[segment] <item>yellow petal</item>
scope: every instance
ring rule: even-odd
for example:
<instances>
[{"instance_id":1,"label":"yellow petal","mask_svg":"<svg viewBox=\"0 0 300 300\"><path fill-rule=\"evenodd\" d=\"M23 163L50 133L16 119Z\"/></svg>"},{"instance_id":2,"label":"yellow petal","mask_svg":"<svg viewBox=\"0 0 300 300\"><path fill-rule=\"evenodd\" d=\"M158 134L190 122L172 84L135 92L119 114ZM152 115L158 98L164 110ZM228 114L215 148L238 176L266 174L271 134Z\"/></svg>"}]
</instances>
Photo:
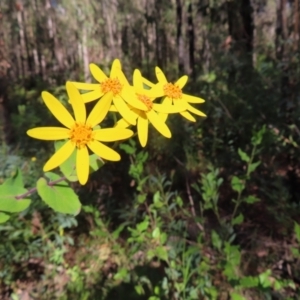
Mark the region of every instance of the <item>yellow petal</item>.
<instances>
[{"instance_id":1,"label":"yellow petal","mask_svg":"<svg viewBox=\"0 0 300 300\"><path fill-rule=\"evenodd\" d=\"M113 73L111 74L110 78L118 78L121 83L124 86L122 87L126 86L129 86L129 83L125 75L122 71L121 69L117 68L115 68Z\"/></svg>"},{"instance_id":2,"label":"yellow petal","mask_svg":"<svg viewBox=\"0 0 300 300\"><path fill-rule=\"evenodd\" d=\"M152 97L152 96L156 98L161 97L165 95L163 88L163 85L164 87L165 83L158 82L160 83L155 84L149 91L150 96Z\"/></svg>"},{"instance_id":3,"label":"yellow petal","mask_svg":"<svg viewBox=\"0 0 300 300\"><path fill-rule=\"evenodd\" d=\"M109 109L109 111L116 112L118 112L117 108L113 105L111 105Z\"/></svg>"},{"instance_id":4,"label":"yellow petal","mask_svg":"<svg viewBox=\"0 0 300 300\"><path fill-rule=\"evenodd\" d=\"M89 90L89 91L98 89L99 88L99 84L97 83L91 83L75 82L71 81L72 83L73 84L74 84L77 89L82 90Z\"/></svg>"},{"instance_id":5,"label":"yellow petal","mask_svg":"<svg viewBox=\"0 0 300 300\"><path fill-rule=\"evenodd\" d=\"M38 139L45 140L60 140L69 138L70 134L70 130L66 128L60 127L37 127L39 128L34 128L27 131L27 134L31 137Z\"/></svg>"},{"instance_id":6,"label":"yellow petal","mask_svg":"<svg viewBox=\"0 0 300 300\"><path fill-rule=\"evenodd\" d=\"M99 99L103 96L103 91L102 93L101 88L99 84L98 85L98 89L85 93L81 94L83 102L86 103Z\"/></svg>"},{"instance_id":7,"label":"yellow petal","mask_svg":"<svg viewBox=\"0 0 300 300\"><path fill-rule=\"evenodd\" d=\"M126 121L133 125L137 124L136 123L137 115L132 112L122 98L118 96L115 96L113 100L113 102L118 111Z\"/></svg>"},{"instance_id":8,"label":"yellow petal","mask_svg":"<svg viewBox=\"0 0 300 300\"><path fill-rule=\"evenodd\" d=\"M110 93L106 93L97 103L89 115L86 121L86 124L90 125L92 127L96 126L97 124L101 123L107 114L111 104L113 95L112 92L108 92Z\"/></svg>"},{"instance_id":9,"label":"yellow petal","mask_svg":"<svg viewBox=\"0 0 300 300\"><path fill-rule=\"evenodd\" d=\"M192 122L196 122L196 119L187 111L183 111L185 112L180 112L180 115L187 119L188 120Z\"/></svg>"},{"instance_id":10,"label":"yellow petal","mask_svg":"<svg viewBox=\"0 0 300 300\"><path fill-rule=\"evenodd\" d=\"M172 137L171 136L171 133L169 129L161 117L158 115L152 110L148 112L146 112L146 114L147 116L152 125L164 136L168 138Z\"/></svg>"},{"instance_id":11,"label":"yellow petal","mask_svg":"<svg viewBox=\"0 0 300 300\"><path fill-rule=\"evenodd\" d=\"M204 117L206 117L206 115L202 112L199 110L198 110L190 105L188 103L187 110L197 115Z\"/></svg>"},{"instance_id":12,"label":"yellow petal","mask_svg":"<svg viewBox=\"0 0 300 300\"><path fill-rule=\"evenodd\" d=\"M128 103L133 107L144 111L148 110L147 106L141 101L137 98L133 88L130 86L124 86L121 93L121 97Z\"/></svg>"},{"instance_id":13,"label":"yellow petal","mask_svg":"<svg viewBox=\"0 0 300 300\"><path fill-rule=\"evenodd\" d=\"M80 149L77 149L76 162L76 171L78 179L81 185L83 185L87 182L89 173L89 155L87 147L84 147Z\"/></svg>"},{"instance_id":14,"label":"yellow petal","mask_svg":"<svg viewBox=\"0 0 300 300\"><path fill-rule=\"evenodd\" d=\"M129 123L124 119L123 118L121 119L115 124L114 128L126 128L130 126L130 123Z\"/></svg>"},{"instance_id":15,"label":"yellow petal","mask_svg":"<svg viewBox=\"0 0 300 300\"><path fill-rule=\"evenodd\" d=\"M141 112L141 114L138 118L137 123L137 128L138 136L141 146L144 147L146 146L148 138L148 119L144 112Z\"/></svg>"},{"instance_id":16,"label":"yellow petal","mask_svg":"<svg viewBox=\"0 0 300 300\"><path fill-rule=\"evenodd\" d=\"M175 99L177 100L173 100L173 105L182 111L183 111L187 110L188 104L185 100L181 99Z\"/></svg>"},{"instance_id":17,"label":"yellow petal","mask_svg":"<svg viewBox=\"0 0 300 300\"><path fill-rule=\"evenodd\" d=\"M180 87L181 90L183 87L184 87L187 82L188 78L188 77L189 76L185 75L181 77L175 82L177 83L174 83Z\"/></svg>"},{"instance_id":18,"label":"yellow petal","mask_svg":"<svg viewBox=\"0 0 300 300\"><path fill-rule=\"evenodd\" d=\"M51 170L57 167L63 163L63 162L69 158L69 157L73 152L75 148L75 144L68 140L60 149L56 151L52 157L48 160L44 166L43 171L46 172Z\"/></svg>"},{"instance_id":19,"label":"yellow petal","mask_svg":"<svg viewBox=\"0 0 300 300\"><path fill-rule=\"evenodd\" d=\"M115 59L112 64L110 75L110 78L114 78L117 77L117 73L122 70L122 67L121 63L119 59Z\"/></svg>"},{"instance_id":20,"label":"yellow petal","mask_svg":"<svg viewBox=\"0 0 300 300\"><path fill-rule=\"evenodd\" d=\"M108 78L102 70L96 65L92 63L89 66L91 72L93 76L97 81L101 83L102 82L106 80Z\"/></svg>"},{"instance_id":21,"label":"yellow petal","mask_svg":"<svg viewBox=\"0 0 300 300\"><path fill-rule=\"evenodd\" d=\"M85 123L86 119L86 109L84 103L78 90L71 82L66 82L66 87L67 91L70 101L69 101L71 104L72 105L75 117L75 120L78 122Z\"/></svg>"},{"instance_id":22,"label":"yellow petal","mask_svg":"<svg viewBox=\"0 0 300 300\"><path fill-rule=\"evenodd\" d=\"M67 127L70 128L74 125L75 121L71 115L68 111L59 100L58 100L51 94L45 91L43 92L42 93L42 97L44 101L44 102L48 108L57 120Z\"/></svg>"},{"instance_id":23,"label":"yellow petal","mask_svg":"<svg viewBox=\"0 0 300 300\"><path fill-rule=\"evenodd\" d=\"M145 85L149 87L153 87L155 84L150 81L144 77L142 77L142 80Z\"/></svg>"},{"instance_id":24,"label":"yellow petal","mask_svg":"<svg viewBox=\"0 0 300 300\"><path fill-rule=\"evenodd\" d=\"M164 113L159 113L159 116L163 122L167 122L166 121L168 117L168 114Z\"/></svg>"},{"instance_id":25,"label":"yellow petal","mask_svg":"<svg viewBox=\"0 0 300 300\"><path fill-rule=\"evenodd\" d=\"M135 69L133 75L133 84L135 89L139 89L143 90L144 88L143 86L142 75L140 71L141 70Z\"/></svg>"},{"instance_id":26,"label":"yellow petal","mask_svg":"<svg viewBox=\"0 0 300 300\"><path fill-rule=\"evenodd\" d=\"M104 129L98 129L93 131L94 133L94 138L99 141L105 142L109 142L123 140L129 138L133 135L133 131L128 129L120 128L108 128Z\"/></svg>"},{"instance_id":27,"label":"yellow petal","mask_svg":"<svg viewBox=\"0 0 300 300\"><path fill-rule=\"evenodd\" d=\"M164 74L160 68L158 67L156 67L155 70L156 75L157 79L159 82L160 83L166 84L168 82Z\"/></svg>"},{"instance_id":28,"label":"yellow petal","mask_svg":"<svg viewBox=\"0 0 300 300\"><path fill-rule=\"evenodd\" d=\"M182 99L190 103L204 103L205 101L205 100L199 97L191 96L192 95L183 94L182 97Z\"/></svg>"},{"instance_id":29,"label":"yellow petal","mask_svg":"<svg viewBox=\"0 0 300 300\"><path fill-rule=\"evenodd\" d=\"M153 109L158 112L163 113L178 113L183 111L186 110L179 106L163 104L153 103Z\"/></svg>"},{"instance_id":30,"label":"yellow petal","mask_svg":"<svg viewBox=\"0 0 300 300\"><path fill-rule=\"evenodd\" d=\"M91 150L93 152L100 157L107 160L114 161L119 161L121 158L119 154L117 152L103 144L98 141L94 140L88 144L88 146Z\"/></svg>"}]
</instances>

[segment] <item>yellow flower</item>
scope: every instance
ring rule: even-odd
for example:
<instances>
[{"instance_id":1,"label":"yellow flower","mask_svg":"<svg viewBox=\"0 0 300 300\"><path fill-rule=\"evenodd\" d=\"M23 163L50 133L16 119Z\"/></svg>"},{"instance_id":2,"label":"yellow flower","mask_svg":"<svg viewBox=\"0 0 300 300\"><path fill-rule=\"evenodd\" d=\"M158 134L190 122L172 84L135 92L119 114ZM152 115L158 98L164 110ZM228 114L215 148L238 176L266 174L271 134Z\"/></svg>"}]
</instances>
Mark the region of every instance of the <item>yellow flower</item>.
<instances>
[{"instance_id":1,"label":"yellow flower","mask_svg":"<svg viewBox=\"0 0 300 300\"><path fill-rule=\"evenodd\" d=\"M142 102L138 101L132 92L132 90L121 68L121 62L117 58L113 62L109 78L104 73L99 67L94 64L90 64L90 70L93 76L99 83L90 83L72 82L78 89L83 90L87 90L89 91L81 95L85 103L99 99L102 97L101 101L104 101L110 104L111 106L112 100L117 110L128 123L135 125L136 120L135 116L129 108L127 103L136 108L142 110L147 110L147 108Z\"/></svg>"},{"instance_id":2,"label":"yellow flower","mask_svg":"<svg viewBox=\"0 0 300 300\"><path fill-rule=\"evenodd\" d=\"M42 92L42 97L47 107L60 123L66 127L44 127L34 128L27 131L28 135L34 138L44 140L62 140L66 139L66 143L47 161L43 169L46 172L51 170L57 167L70 157L74 150L76 150L76 171L80 183L84 185L87 181L89 172L89 149L100 157L107 160L116 161L120 160L120 155L112 149L100 142L108 142L126 139L132 136L133 132L128 129L116 128L92 129L104 119L110 106L108 102L103 101L99 101L92 110L88 117L86 115L86 109L80 94L76 88L72 83L67 82L66 87L74 113L75 118L71 115L63 105L54 96L47 92Z\"/></svg>"},{"instance_id":3,"label":"yellow flower","mask_svg":"<svg viewBox=\"0 0 300 300\"><path fill-rule=\"evenodd\" d=\"M137 99L142 102L147 106L148 110L146 111L139 110L132 107L132 112L136 115L137 123L137 128L138 136L141 146L145 147L147 143L148 137L148 128L149 122L155 127L157 131L167 138L171 138L171 133L168 127L158 113L163 113L167 114L172 113L177 113L183 110L172 105L164 104L153 103L157 96L157 94L150 89L148 90L144 89L143 84L143 78L140 71L136 69L133 75L133 86L135 94ZM122 119L117 122L116 127L117 128L121 127L125 128L131 125L124 119ZM110 108L113 110L113 106Z\"/></svg>"},{"instance_id":4,"label":"yellow flower","mask_svg":"<svg viewBox=\"0 0 300 300\"><path fill-rule=\"evenodd\" d=\"M173 105L179 109L184 111L179 112L182 116L191 121L195 122L196 120L190 112L203 117L207 117L204 113L190 105L190 103L202 103L206 101L201 98L186 94L182 92L182 90L188 80L188 76L185 75L181 77L174 83L168 82L164 74L160 68L156 67L155 71L158 83L154 85L154 84L147 80L148 79L143 78L143 82L148 86L152 87L153 92L157 93L160 97L164 96L165 97L163 101L164 104ZM160 116L166 120L168 115L162 115Z\"/></svg>"}]
</instances>

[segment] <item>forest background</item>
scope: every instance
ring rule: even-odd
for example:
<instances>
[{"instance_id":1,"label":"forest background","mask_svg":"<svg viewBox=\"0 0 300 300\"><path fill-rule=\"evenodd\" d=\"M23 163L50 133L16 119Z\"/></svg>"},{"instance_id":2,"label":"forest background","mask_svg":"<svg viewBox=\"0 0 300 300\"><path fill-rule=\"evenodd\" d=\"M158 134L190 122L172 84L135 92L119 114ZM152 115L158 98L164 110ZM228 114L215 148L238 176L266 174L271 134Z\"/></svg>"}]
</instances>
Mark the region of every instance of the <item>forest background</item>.
<instances>
[{"instance_id":1,"label":"forest background","mask_svg":"<svg viewBox=\"0 0 300 300\"><path fill-rule=\"evenodd\" d=\"M185 74L190 77L185 91L207 100L200 108L208 116L193 123L179 117L171 117L167 120L174 137L168 140L151 131L147 148L141 148L134 137L120 148L122 162L108 164L92 175L87 186L71 183L83 206L78 216L55 213L36 194L30 207L20 214L12 214L9 221L0 225L0 299L296 299L300 299L300 184L299 154L300 118L300 0L71 0L0 0L0 183L21 170L26 187L30 188L42 174L42 166L53 149L47 143L31 140L25 133L28 128L50 125L53 118L43 107L40 95L43 90L49 91L63 101L65 97L65 80L90 80L89 63L94 62L108 72L113 59L120 58L125 73L129 78L135 68L139 68L145 77L154 81L154 67L159 66L172 81Z\"/></svg>"}]
</instances>

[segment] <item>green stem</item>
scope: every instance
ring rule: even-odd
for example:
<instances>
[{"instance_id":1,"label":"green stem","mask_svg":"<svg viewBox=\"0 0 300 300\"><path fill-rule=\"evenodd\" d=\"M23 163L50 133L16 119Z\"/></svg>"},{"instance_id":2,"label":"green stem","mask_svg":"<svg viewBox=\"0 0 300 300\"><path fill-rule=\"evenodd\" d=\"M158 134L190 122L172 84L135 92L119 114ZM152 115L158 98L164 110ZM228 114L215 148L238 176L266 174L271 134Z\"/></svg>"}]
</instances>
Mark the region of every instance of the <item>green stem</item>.
<instances>
[{"instance_id":1,"label":"green stem","mask_svg":"<svg viewBox=\"0 0 300 300\"><path fill-rule=\"evenodd\" d=\"M35 187L28 190L28 191L20 195L15 196L15 199L18 200L25 198L30 195L36 192L37 190L37 188ZM65 180L66 178L67 177L63 176L62 177L54 181L51 181L46 184L51 187L52 186L53 186L58 183Z\"/></svg>"}]
</instances>

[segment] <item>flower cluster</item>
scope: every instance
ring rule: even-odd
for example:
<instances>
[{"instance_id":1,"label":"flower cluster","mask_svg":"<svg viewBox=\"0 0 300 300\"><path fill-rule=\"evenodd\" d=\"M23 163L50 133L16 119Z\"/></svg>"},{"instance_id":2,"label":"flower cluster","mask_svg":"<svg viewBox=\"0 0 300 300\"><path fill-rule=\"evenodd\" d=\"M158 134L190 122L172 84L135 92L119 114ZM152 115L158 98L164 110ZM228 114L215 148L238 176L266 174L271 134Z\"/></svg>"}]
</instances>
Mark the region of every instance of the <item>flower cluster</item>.
<instances>
[{"instance_id":1,"label":"flower cluster","mask_svg":"<svg viewBox=\"0 0 300 300\"><path fill-rule=\"evenodd\" d=\"M136 126L138 138L141 146L145 147L148 139L148 127L150 122L157 131L167 138L171 138L171 133L166 123L168 115L178 113L188 120L196 122L192 113L205 118L205 114L193 107L190 103L204 103L203 99L182 93L188 77L184 75L174 83L169 82L161 70L156 66L155 71L158 83L153 83L143 77L140 71L136 69L133 74L133 86L129 83L124 74L119 60L115 59L108 77L96 64L90 64L90 71L97 83L67 82L66 88L74 116L70 114L61 102L48 92L42 92L43 101L51 112L64 127L41 127L28 130L27 134L34 138L45 140L65 140L65 142L46 163L43 170L49 171L59 166L70 157L72 153L76 150L76 172L80 183L84 184L88 181L89 169L89 150L103 159L113 161L120 161L120 155L114 150L102 143L118 141L130 138L135 133L127 127ZM100 124L109 112L118 112L121 116L113 128L98 128ZM87 117L85 103L97 101L91 112ZM161 102L154 102L159 98Z\"/></svg>"}]
</instances>

